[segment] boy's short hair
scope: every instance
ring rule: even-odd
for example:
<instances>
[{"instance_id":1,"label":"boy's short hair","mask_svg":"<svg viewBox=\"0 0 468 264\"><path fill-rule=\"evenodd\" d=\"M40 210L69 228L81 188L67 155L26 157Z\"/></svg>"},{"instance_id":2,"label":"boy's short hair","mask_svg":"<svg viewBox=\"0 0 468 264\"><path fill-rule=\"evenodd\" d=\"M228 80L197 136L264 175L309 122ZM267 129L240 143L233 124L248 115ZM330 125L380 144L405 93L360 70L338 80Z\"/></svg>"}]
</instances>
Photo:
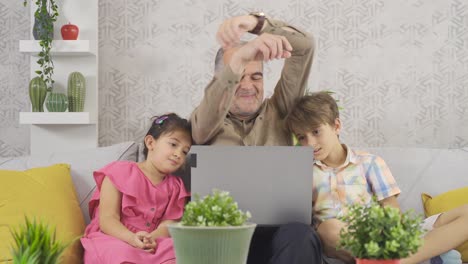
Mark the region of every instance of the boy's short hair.
<instances>
[{"instance_id":1,"label":"boy's short hair","mask_svg":"<svg viewBox=\"0 0 468 264\"><path fill-rule=\"evenodd\" d=\"M286 119L286 125L289 131L306 131L313 130L324 124L334 125L337 118L339 118L339 110L335 99L330 94L330 92L324 91L311 93L297 99L292 109Z\"/></svg>"}]
</instances>

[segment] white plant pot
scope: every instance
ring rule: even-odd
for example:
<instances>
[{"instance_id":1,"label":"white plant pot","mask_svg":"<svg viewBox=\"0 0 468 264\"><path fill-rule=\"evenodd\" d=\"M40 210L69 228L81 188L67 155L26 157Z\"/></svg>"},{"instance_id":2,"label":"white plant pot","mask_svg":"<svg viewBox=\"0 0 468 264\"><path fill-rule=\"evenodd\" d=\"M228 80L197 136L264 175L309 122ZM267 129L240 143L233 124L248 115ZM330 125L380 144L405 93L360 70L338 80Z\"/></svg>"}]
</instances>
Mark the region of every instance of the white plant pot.
<instances>
[{"instance_id":1,"label":"white plant pot","mask_svg":"<svg viewBox=\"0 0 468 264\"><path fill-rule=\"evenodd\" d=\"M217 227L207 227L184 226L179 223L167 226L173 239L177 264L246 264L250 243L256 224L251 223L247 223L241 226Z\"/></svg>"}]
</instances>

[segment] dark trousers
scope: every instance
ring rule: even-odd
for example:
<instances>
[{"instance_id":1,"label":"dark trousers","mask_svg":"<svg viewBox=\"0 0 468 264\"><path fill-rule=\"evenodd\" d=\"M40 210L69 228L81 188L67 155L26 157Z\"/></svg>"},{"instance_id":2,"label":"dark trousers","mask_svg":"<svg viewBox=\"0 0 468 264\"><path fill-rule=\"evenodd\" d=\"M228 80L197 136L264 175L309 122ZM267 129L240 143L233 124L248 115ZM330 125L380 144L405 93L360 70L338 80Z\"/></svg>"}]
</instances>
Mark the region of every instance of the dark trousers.
<instances>
[{"instance_id":1,"label":"dark trousers","mask_svg":"<svg viewBox=\"0 0 468 264\"><path fill-rule=\"evenodd\" d=\"M292 223L279 226L257 226L253 235L250 247L247 264L322 264L322 248L320 240L317 233L311 226L300 223Z\"/></svg>"}]
</instances>

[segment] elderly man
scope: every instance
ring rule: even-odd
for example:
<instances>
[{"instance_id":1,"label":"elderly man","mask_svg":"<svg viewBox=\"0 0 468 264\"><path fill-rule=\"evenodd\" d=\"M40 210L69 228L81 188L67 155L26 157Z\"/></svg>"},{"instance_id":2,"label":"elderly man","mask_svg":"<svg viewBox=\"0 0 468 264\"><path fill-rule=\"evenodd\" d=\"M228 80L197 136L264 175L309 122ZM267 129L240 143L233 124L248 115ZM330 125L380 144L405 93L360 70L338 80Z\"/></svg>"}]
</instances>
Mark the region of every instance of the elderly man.
<instances>
[{"instance_id":1,"label":"elderly man","mask_svg":"<svg viewBox=\"0 0 468 264\"><path fill-rule=\"evenodd\" d=\"M217 38L222 47L217 55L214 78L205 90L204 98L191 117L193 139L197 144L214 145L262 146L269 145L292 145L291 134L285 129L284 119L296 99L304 94L312 62L314 49L312 37L282 22L265 17L262 13L253 13L249 15L234 17L223 22L218 31ZM257 264L267 263L280 264L322 263L321 244L316 232L307 224L294 223L281 226L280 229L258 226L253 236L249 256L248 263ZM285 59L284 68L271 98L264 100L263 73L263 62L275 59ZM241 44L239 39L247 32L260 35L251 41Z\"/></svg>"},{"instance_id":2,"label":"elderly man","mask_svg":"<svg viewBox=\"0 0 468 264\"><path fill-rule=\"evenodd\" d=\"M231 18L222 23L217 34L218 40L226 51L224 55L224 67L219 67L218 59L218 72L205 90L204 98L192 114L191 121L193 128L193 137L196 144L211 144L251 146L280 145L292 145L291 136L284 127L283 121L295 99L303 95L305 91L314 53L314 43L311 36L284 23L264 17L260 12L255 14ZM271 98L264 100L263 66L262 61L269 61L274 59L286 59L280 79ZM260 34L255 39L243 45L238 44L241 37L246 32Z\"/></svg>"}]
</instances>

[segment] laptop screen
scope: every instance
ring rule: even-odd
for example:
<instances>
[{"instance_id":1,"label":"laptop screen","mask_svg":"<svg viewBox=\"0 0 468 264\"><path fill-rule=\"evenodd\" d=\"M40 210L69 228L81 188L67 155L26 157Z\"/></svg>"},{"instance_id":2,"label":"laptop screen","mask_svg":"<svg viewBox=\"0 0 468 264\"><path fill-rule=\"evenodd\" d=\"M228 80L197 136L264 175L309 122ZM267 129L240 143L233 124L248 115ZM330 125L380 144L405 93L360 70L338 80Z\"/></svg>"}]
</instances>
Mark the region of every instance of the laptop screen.
<instances>
[{"instance_id":1,"label":"laptop screen","mask_svg":"<svg viewBox=\"0 0 468 264\"><path fill-rule=\"evenodd\" d=\"M258 146L253 147L235 146L193 146L191 150L190 187L192 194L198 193L202 197L210 193L215 189L228 191L238 203L240 210L249 211L252 215L250 221L258 224L273 225L282 224L295 221L310 224L312 216L312 187L313 151L312 147Z\"/></svg>"}]
</instances>

